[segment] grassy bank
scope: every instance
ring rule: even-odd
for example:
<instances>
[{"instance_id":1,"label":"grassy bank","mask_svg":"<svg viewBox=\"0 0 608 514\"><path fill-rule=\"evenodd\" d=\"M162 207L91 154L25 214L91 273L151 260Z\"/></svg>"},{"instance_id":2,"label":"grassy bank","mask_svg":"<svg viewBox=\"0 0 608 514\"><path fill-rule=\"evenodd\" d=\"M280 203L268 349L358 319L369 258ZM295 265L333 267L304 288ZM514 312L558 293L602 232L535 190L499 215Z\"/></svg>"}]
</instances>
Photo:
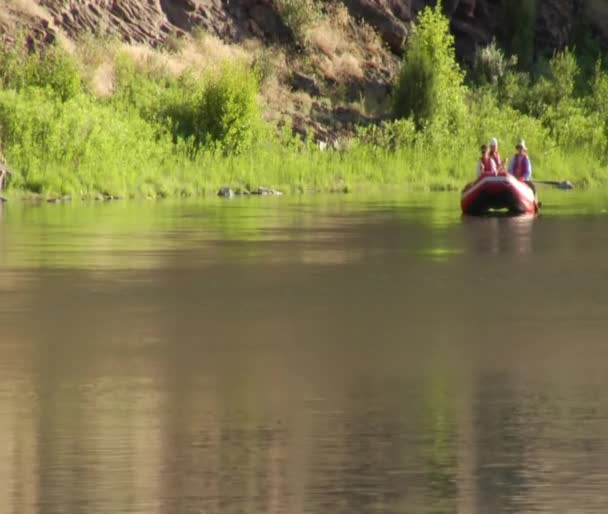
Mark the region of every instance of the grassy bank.
<instances>
[{"instance_id":1,"label":"grassy bank","mask_svg":"<svg viewBox=\"0 0 608 514\"><path fill-rule=\"evenodd\" d=\"M14 173L8 194L70 195L76 197L104 194L125 197L190 196L214 194L220 186L248 189L264 186L297 192L387 189L432 190L459 189L473 177L479 144L495 136L503 143L503 157L509 157L516 140L526 138L537 179L569 179L580 187L605 186L608 182L608 76L600 62L587 81L581 75L574 53L558 53L541 76L523 72L494 45L479 52L474 69L465 74L456 62L448 23L437 8L423 13L407 48L393 97L393 110L382 124L362 128L341 140L339 150L321 151L316 143L293 136L288 123L280 129L265 118L258 94L269 72L268 63L252 60L237 51L202 65L199 61L175 69L175 62L162 53L139 56L123 48L89 40L72 54L55 46L29 53L24 42L0 51L0 153Z\"/></svg>"}]
</instances>

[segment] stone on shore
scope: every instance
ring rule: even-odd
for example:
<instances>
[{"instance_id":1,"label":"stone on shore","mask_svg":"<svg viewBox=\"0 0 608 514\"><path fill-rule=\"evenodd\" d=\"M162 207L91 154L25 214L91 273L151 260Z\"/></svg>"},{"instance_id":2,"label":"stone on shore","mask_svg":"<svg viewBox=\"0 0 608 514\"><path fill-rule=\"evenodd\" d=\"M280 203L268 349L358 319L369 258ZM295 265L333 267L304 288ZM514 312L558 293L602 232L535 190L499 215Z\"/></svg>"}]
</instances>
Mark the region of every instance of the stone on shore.
<instances>
[{"instance_id":1,"label":"stone on shore","mask_svg":"<svg viewBox=\"0 0 608 514\"><path fill-rule=\"evenodd\" d=\"M260 187L256 190L251 192L251 194L265 196L279 196L283 195L283 192L271 188L261 187Z\"/></svg>"},{"instance_id":2,"label":"stone on shore","mask_svg":"<svg viewBox=\"0 0 608 514\"><path fill-rule=\"evenodd\" d=\"M230 198L234 196L235 194L233 190L231 188L227 187L222 187L218 190L217 196L225 198Z\"/></svg>"}]
</instances>

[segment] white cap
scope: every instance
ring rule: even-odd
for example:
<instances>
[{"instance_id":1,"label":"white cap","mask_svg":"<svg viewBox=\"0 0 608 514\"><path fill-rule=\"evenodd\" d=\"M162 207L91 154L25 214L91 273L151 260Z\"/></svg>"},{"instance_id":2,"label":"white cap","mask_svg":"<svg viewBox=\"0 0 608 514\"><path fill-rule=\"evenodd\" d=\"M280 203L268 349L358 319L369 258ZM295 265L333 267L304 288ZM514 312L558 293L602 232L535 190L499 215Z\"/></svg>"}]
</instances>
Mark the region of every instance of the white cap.
<instances>
[{"instance_id":1,"label":"white cap","mask_svg":"<svg viewBox=\"0 0 608 514\"><path fill-rule=\"evenodd\" d=\"M489 143L489 146L493 147L497 147L498 146L498 142L496 138L492 138Z\"/></svg>"},{"instance_id":2,"label":"white cap","mask_svg":"<svg viewBox=\"0 0 608 514\"><path fill-rule=\"evenodd\" d=\"M526 140L520 139L516 147L517 148L522 147L523 149L523 150L527 151L527 149L525 141Z\"/></svg>"}]
</instances>

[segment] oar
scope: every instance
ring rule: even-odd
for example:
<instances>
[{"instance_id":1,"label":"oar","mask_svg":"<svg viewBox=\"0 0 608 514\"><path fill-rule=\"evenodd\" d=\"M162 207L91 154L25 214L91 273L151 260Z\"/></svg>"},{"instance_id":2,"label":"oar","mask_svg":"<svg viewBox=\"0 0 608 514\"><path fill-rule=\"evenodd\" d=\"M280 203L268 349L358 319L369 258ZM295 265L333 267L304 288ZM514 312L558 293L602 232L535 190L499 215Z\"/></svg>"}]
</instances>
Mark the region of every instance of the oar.
<instances>
[{"instance_id":1,"label":"oar","mask_svg":"<svg viewBox=\"0 0 608 514\"><path fill-rule=\"evenodd\" d=\"M535 184L549 185L555 187L559 189L568 190L574 189L574 185L569 181L568 180L560 181L538 180L531 181Z\"/></svg>"}]
</instances>

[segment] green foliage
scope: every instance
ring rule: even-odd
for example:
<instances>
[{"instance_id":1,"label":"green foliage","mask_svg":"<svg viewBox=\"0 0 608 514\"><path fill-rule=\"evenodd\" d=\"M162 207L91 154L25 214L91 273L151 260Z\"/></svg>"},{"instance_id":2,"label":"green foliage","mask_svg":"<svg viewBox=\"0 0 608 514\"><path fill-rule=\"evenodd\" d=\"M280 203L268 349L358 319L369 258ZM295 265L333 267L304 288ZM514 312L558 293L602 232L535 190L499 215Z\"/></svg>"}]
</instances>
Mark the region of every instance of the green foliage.
<instances>
[{"instance_id":1,"label":"green foliage","mask_svg":"<svg viewBox=\"0 0 608 514\"><path fill-rule=\"evenodd\" d=\"M231 152L238 152L250 147L261 128L261 113L257 99L258 85L256 78L252 72L241 65L224 65L217 74L209 78L202 91L201 95L197 98L194 134L195 142L199 144L210 145L218 145Z\"/></svg>"},{"instance_id":2,"label":"green foliage","mask_svg":"<svg viewBox=\"0 0 608 514\"><path fill-rule=\"evenodd\" d=\"M506 73L496 89L496 95L501 104L508 105L521 112L528 113L528 104L530 100L529 93L531 85L530 74L511 70Z\"/></svg>"},{"instance_id":3,"label":"green foliage","mask_svg":"<svg viewBox=\"0 0 608 514\"><path fill-rule=\"evenodd\" d=\"M600 59L596 62L594 74L592 81L591 93L588 99L588 109L592 112L596 112L604 121L608 123L608 75L602 68L602 63Z\"/></svg>"},{"instance_id":4,"label":"green foliage","mask_svg":"<svg viewBox=\"0 0 608 514\"><path fill-rule=\"evenodd\" d=\"M474 58L473 73L476 83L481 85L488 84L496 86L503 82L508 72L517 65L517 58L506 59L504 52L498 47L494 39L489 46L477 48Z\"/></svg>"},{"instance_id":5,"label":"green foliage","mask_svg":"<svg viewBox=\"0 0 608 514\"><path fill-rule=\"evenodd\" d=\"M398 81L393 92L393 114L400 118L412 117L420 128L432 120L438 108L435 92L437 88L435 83L437 76L432 61L422 49L413 47L408 52L403 63Z\"/></svg>"},{"instance_id":6,"label":"green foliage","mask_svg":"<svg viewBox=\"0 0 608 514\"><path fill-rule=\"evenodd\" d=\"M434 8L427 7L420 13L417 24L413 28L393 94L393 113L399 117L413 117L419 127L432 124L447 127L459 124L464 114L464 98L465 90L463 86L464 76L455 58L454 39L449 30L449 21L442 13L441 2Z\"/></svg>"},{"instance_id":7,"label":"green foliage","mask_svg":"<svg viewBox=\"0 0 608 514\"><path fill-rule=\"evenodd\" d=\"M296 42L302 47L306 47L307 41L308 31L320 20L322 13L320 5L317 0L274 0L274 5L279 15L285 24L292 32Z\"/></svg>"},{"instance_id":8,"label":"green foliage","mask_svg":"<svg viewBox=\"0 0 608 514\"><path fill-rule=\"evenodd\" d=\"M175 142L181 141L190 145L193 153L204 147L220 148L225 152L240 152L248 148L263 129L263 124L258 99L258 84L255 73L240 63L225 64L216 71L201 79L187 73L178 78L172 78L158 69L153 76L139 71L132 62L125 58L119 64L117 71L117 81L116 100L126 107L135 108L144 119L171 133Z\"/></svg>"},{"instance_id":9,"label":"green foliage","mask_svg":"<svg viewBox=\"0 0 608 514\"><path fill-rule=\"evenodd\" d=\"M511 54L517 56L520 68L525 70L529 69L534 60L535 54L535 31L537 11L537 0L503 0L503 19L507 29L507 40L508 48Z\"/></svg>"},{"instance_id":10,"label":"green foliage","mask_svg":"<svg viewBox=\"0 0 608 514\"><path fill-rule=\"evenodd\" d=\"M401 119L389 122L385 122L379 125L372 125L365 127L359 127L357 134L357 140L359 144L369 145L372 148L387 150L385 149L395 150L415 143L417 136L416 126L411 119Z\"/></svg>"},{"instance_id":11,"label":"green foliage","mask_svg":"<svg viewBox=\"0 0 608 514\"><path fill-rule=\"evenodd\" d=\"M20 38L13 47L6 46L0 49L0 83L4 89L21 89L27 87L49 88L64 101L68 100L78 94L82 87L80 73L75 61L62 49L56 45L52 45L37 52L29 52L23 38Z\"/></svg>"},{"instance_id":12,"label":"green foliage","mask_svg":"<svg viewBox=\"0 0 608 514\"><path fill-rule=\"evenodd\" d=\"M577 60L573 52L566 49L565 51L557 53L550 62L551 72L554 86L556 90L556 94L560 99L569 98L573 96L575 89L576 83L580 70L577 63Z\"/></svg>"},{"instance_id":13,"label":"green foliage","mask_svg":"<svg viewBox=\"0 0 608 514\"><path fill-rule=\"evenodd\" d=\"M50 192L66 194L77 194L94 191L121 194L135 190L144 183L148 175L170 160L173 150L169 140L157 137L154 128L133 113L123 112L110 105L100 104L90 97L80 94L64 102L49 91L31 88L22 92L0 91L0 131L9 161L15 172L14 185L36 192Z\"/></svg>"}]
</instances>

